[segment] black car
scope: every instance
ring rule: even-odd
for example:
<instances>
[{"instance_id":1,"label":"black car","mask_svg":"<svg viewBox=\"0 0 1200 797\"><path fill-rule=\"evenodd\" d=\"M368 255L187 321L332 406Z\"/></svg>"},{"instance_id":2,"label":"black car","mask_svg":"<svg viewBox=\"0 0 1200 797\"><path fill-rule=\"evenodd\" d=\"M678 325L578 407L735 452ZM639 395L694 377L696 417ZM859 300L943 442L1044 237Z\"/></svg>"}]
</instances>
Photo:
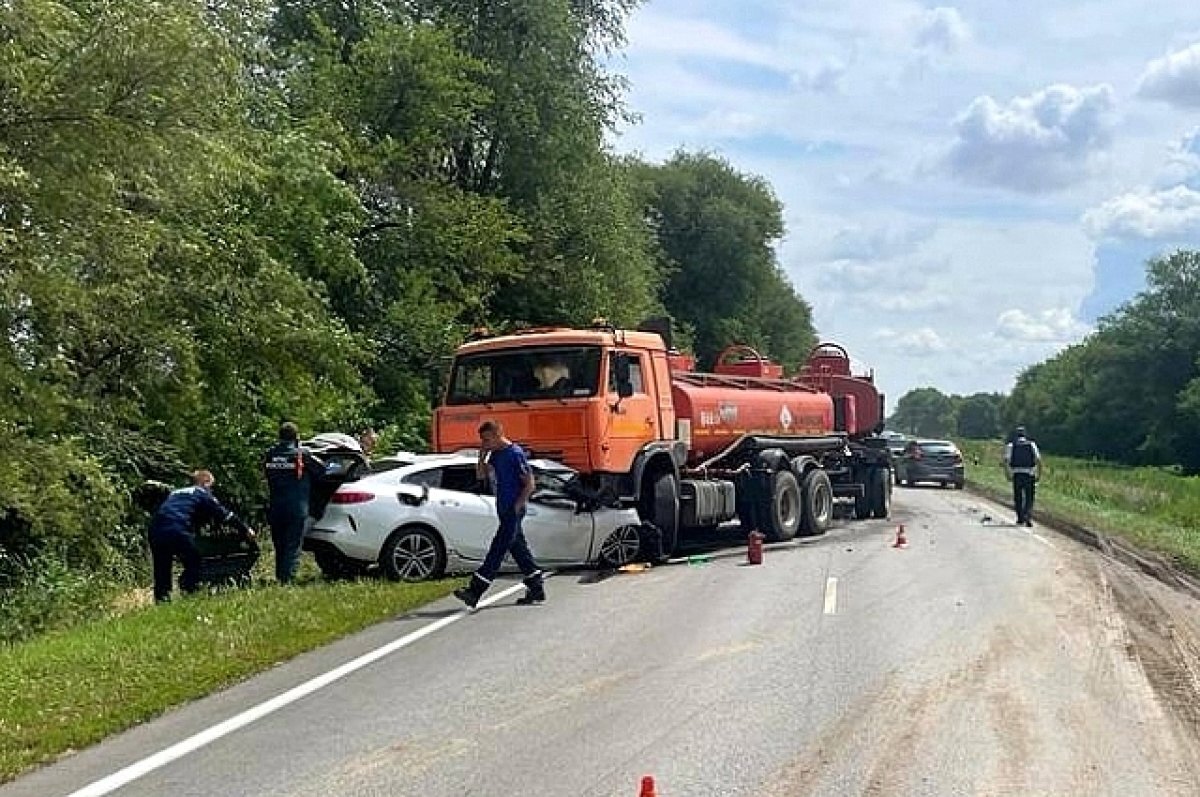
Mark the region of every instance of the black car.
<instances>
[{"instance_id":1,"label":"black car","mask_svg":"<svg viewBox=\"0 0 1200 797\"><path fill-rule=\"evenodd\" d=\"M895 460L897 482L902 485L911 486L921 482L932 482L947 485L953 485L955 489L962 489L965 481L965 468L962 454L953 442L944 440L912 440L906 444L903 454Z\"/></svg>"}]
</instances>

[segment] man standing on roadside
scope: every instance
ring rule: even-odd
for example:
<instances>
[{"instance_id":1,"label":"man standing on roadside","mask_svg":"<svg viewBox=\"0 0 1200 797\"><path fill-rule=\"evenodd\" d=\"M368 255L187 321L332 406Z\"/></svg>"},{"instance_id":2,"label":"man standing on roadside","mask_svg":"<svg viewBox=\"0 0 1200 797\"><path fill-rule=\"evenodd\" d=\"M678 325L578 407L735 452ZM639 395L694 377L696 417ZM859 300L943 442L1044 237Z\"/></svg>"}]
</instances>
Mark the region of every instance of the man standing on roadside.
<instances>
[{"instance_id":1,"label":"man standing on roadside","mask_svg":"<svg viewBox=\"0 0 1200 797\"><path fill-rule=\"evenodd\" d=\"M309 499L313 483L325 474L325 464L298 443L298 430L295 424L287 422L280 425L278 442L266 452L263 464L270 494L268 510L268 518L275 550L275 571L277 580L285 585L293 580L304 536L309 508Z\"/></svg>"},{"instance_id":2,"label":"man standing on roadside","mask_svg":"<svg viewBox=\"0 0 1200 797\"><path fill-rule=\"evenodd\" d=\"M176 557L183 563L183 569L179 581L181 592L194 593L198 587L201 555L195 543L195 530L204 523L214 520L233 526L249 537L254 537L254 532L247 524L226 508L213 496L211 489L216 480L208 470L197 470L192 475L193 486L172 491L155 512L149 531L149 542L152 555L155 603L168 602L172 591L172 570Z\"/></svg>"},{"instance_id":3,"label":"man standing on roadside","mask_svg":"<svg viewBox=\"0 0 1200 797\"><path fill-rule=\"evenodd\" d=\"M1007 475L1013 486L1014 506L1017 517L1017 524L1032 527L1032 512L1035 495L1035 486L1041 475L1041 457L1036 442L1028 438L1024 427L1018 425L1005 449L1004 460Z\"/></svg>"},{"instance_id":4,"label":"man standing on roadside","mask_svg":"<svg viewBox=\"0 0 1200 797\"><path fill-rule=\"evenodd\" d=\"M546 599L542 572L538 567L529 548L521 526L528 500L534 489L534 480L524 450L504 436L500 422L488 419L478 429L481 446L476 468L480 481L491 476L499 519L499 525L483 564L474 572L469 586L455 590L455 595L472 609L491 585L506 555L510 553L523 574L527 593L516 602L523 605L542 602Z\"/></svg>"}]
</instances>

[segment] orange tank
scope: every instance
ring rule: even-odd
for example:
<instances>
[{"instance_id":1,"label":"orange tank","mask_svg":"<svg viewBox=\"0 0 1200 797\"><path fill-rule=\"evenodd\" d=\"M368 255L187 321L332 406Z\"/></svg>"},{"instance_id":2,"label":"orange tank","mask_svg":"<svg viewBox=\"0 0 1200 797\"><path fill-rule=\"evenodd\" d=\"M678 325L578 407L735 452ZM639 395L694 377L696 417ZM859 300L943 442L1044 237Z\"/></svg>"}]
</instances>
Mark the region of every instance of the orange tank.
<instances>
[{"instance_id":1,"label":"orange tank","mask_svg":"<svg viewBox=\"0 0 1200 797\"><path fill-rule=\"evenodd\" d=\"M791 381L779 379L739 377L712 374L684 373L672 375L672 396L677 419L687 421L690 428L689 463L693 465L714 455L745 434L791 437L827 435L835 428L833 400L830 395Z\"/></svg>"}]
</instances>

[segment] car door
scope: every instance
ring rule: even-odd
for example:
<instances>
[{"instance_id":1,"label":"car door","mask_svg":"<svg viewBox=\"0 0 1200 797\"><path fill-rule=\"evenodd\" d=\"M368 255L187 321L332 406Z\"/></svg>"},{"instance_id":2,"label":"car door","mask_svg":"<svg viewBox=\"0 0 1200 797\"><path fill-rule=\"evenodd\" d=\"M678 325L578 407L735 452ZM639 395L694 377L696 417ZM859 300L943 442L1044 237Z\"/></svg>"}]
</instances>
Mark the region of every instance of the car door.
<instances>
[{"instance_id":1,"label":"car door","mask_svg":"<svg viewBox=\"0 0 1200 797\"><path fill-rule=\"evenodd\" d=\"M535 492L538 498L529 502L523 524L524 533L536 560L542 565L558 565L586 563L592 547L593 521L591 512L577 512L575 502L564 497L557 497L552 494Z\"/></svg>"},{"instance_id":2,"label":"car door","mask_svg":"<svg viewBox=\"0 0 1200 797\"><path fill-rule=\"evenodd\" d=\"M608 394L610 398L611 419L607 421L607 435L610 447L607 456L611 462L620 463L625 467L634 460L637 453L649 442L663 438L659 427L662 411L657 396L659 389L654 381L654 375L649 369L647 357L635 350L613 351L609 356ZM618 354L628 365L628 385L631 394L619 400L619 376L617 370Z\"/></svg>"},{"instance_id":3,"label":"car door","mask_svg":"<svg viewBox=\"0 0 1200 797\"><path fill-rule=\"evenodd\" d=\"M594 518L590 512L579 512L576 502L569 497L575 472L554 463L536 463L530 463L534 481L534 491L527 507L523 527L528 542L536 560L545 565L557 565L583 563L588 561L593 543Z\"/></svg>"},{"instance_id":4,"label":"car door","mask_svg":"<svg viewBox=\"0 0 1200 797\"><path fill-rule=\"evenodd\" d=\"M403 480L407 483L420 484L430 487L427 504L448 547L464 558L479 561L485 557L498 523L492 498L477 493L478 485L473 465L445 465L410 474Z\"/></svg>"}]
</instances>

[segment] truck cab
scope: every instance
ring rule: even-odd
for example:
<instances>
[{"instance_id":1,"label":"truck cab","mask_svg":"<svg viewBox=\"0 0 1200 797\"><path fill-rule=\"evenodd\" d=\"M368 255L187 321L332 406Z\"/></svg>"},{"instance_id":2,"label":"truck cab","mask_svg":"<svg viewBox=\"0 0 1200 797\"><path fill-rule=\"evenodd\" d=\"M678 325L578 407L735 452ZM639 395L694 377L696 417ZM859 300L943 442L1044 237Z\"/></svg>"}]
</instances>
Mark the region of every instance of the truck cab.
<instances>
[{"instance_id":1,"label":"truck cab","mask_svg":"<svg viewBox=\"0 0 1200 797\"><path fill-rule=\"evenodd\" d=\"M502 423L506 435L528 449L532 456L560 461L584 474L628 474L646 447L676 441L676 420L671 394L671 375L666 348L659 334L603 328L579 329L537 328L509 335L472 341L458 349L442 405L435 410L432 440L436 451L444 453L478 445L477 428L487 418Z\"/></svg>"}]
</instances>

